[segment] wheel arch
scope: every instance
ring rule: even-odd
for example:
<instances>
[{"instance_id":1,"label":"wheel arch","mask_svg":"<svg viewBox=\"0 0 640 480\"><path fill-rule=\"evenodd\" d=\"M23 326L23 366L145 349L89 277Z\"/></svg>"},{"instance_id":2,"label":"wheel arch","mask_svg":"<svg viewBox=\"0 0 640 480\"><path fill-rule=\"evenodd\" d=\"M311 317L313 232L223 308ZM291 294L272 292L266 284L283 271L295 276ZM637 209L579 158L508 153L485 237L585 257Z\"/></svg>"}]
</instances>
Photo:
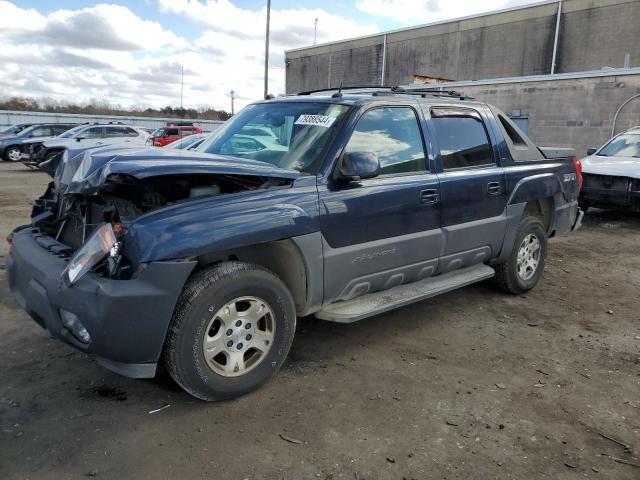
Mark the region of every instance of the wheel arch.
<instances>
[{"instance_id":1,"label":"wheel arch","mask_svg":"<svg viewBox=\"0 0 640 480\"><path fill-rule=\"evenodd\" d=\"M298 316L304 316L316 310L322 302L323 292L323 271L321 238L319 234L309 234L303 236L245 246L222 251L201 254L197 258L198 264L196 271L212 265L229 261L239 261L259 265L270 270L280 278L292 294Z\"/></svg>"}]
</instances>

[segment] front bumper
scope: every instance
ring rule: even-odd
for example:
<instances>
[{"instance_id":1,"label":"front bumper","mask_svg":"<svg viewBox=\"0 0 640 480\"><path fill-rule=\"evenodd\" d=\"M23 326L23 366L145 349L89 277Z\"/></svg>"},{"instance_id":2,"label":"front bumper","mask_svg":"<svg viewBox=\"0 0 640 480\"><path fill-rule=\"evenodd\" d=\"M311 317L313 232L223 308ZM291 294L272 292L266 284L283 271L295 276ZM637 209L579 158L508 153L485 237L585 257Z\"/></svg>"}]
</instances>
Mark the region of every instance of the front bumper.
<instances>
[{"instance_id":1,"label":"front bumper","mask_svg":"<svg viewBox=\"0 0 640 480\"><path fill-rule=\"evenodd\" d=\"M195 266L195 261L151 262L136 278L128 280L111 280L89 273L69 288L61 282L61 274L68 260L56 254L61 245L49 237L35 233L30 227L14 232L7 262L9 285L13 298L33 319L53 336L84 352L95 355L97 361L106 367L123 375L138 378L153 377L177 298L187 278ZM91 340L86 344L77 339L62 323L61 314L62 309L74 314L90 334Z\"/></svg>"}]
</instances>

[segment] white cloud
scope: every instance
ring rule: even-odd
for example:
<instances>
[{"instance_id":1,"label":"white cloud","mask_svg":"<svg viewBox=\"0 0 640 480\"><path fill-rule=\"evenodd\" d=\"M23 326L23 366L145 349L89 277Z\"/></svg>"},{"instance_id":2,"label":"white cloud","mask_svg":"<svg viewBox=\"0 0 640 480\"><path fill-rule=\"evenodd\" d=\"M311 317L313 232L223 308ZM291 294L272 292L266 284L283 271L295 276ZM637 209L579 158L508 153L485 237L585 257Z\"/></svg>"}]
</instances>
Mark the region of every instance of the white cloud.
<instances>
[{"instance_id":1,"label":"white cloud","mask_svg":"<svg viewBox=\"0 0 640 480\"><path fill-rule=\"evenodd\" d=\"M389 18L409 24L426 23L467 16L533 2L535 0L485 0L481 1L475 0L357 0L356 7L369 15Z\"/></svg>"},{"instance_id":2,"label":"white cloud","mask_svg":"<svg viewBox=\"0 0 640 480\"><path fill-rule=\"evenodd\" d=\"M234 89L238 107L262 96L263 84L264 40L266 11L264 7L256 10L238 7L228 0L158 0L150 5L190 23L197 34L195 40L188 42L160 24L139 17L125 6L102 3L89 8L54 10L46 15L34 9L22 8L11 2L0 0L0 91L3 96L46 96L56 101L81 102L96 99L127 105L151 106L178 105L180 96L180 67L184 66L184 106L205 105L229 109L229 90ZM376 32L378 28L373 24L362 25L352 20L318 9L299 8L281 9L273 8L271 14L271 41L269 79L270 93L284 93L284 50L313 43L314 19L318 18L318 43Z\"/></svg>"}]
</instances>

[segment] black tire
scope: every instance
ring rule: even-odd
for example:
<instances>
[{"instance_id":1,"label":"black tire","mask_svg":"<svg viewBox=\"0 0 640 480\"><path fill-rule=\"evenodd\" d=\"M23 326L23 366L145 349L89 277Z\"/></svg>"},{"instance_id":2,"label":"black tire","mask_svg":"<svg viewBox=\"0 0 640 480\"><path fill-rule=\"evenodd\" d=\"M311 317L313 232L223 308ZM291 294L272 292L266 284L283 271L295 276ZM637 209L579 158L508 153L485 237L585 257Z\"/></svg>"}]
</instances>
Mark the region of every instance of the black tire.
<instances>
[{"instance_id":1,"label":"black tire","mask_svg":"<svg viewBox=\"0 0 640 480\"><path fill-rule=\"evenodd\" d=\"M506 292L514 294L523 294L535 287L543 274L546 261L548 243L547 242L547 233L541 220L536 217L525 216L520 223L517 234L510 257L505 263L494 266L496 274L494 278L494 282L498 288ZM525 279L518 273L518 254L521 246L525 238L531 234L538 239L540 246L539 256L537 266L530 277Z\"/></svg>"},{"instance_id":2,"label":"black tire","mask_svg":"<svg viewBox=\"0 0 640 480\"><path fill-rule=\"evenodd\" d=\"M240 262L226 262L196 272L186 284L178 300L168 332L163 353L163 361L168 372L179 385L192 395L202 400L211 401L225 400L243 395L257 389L271 378L279 369L285 360L293 340L296 327L295 307L292 296L282 281L274 274L261 266ZM270 347L260 362L243 374L229 377L214 371L205 358L203 343L206 335L210 335L208 326L219 310L239 297L256 297L263 300L273 313L274 337Z\"/></svg>"},{"instance_id":3,"label":"black tire","mask_svg":"<svg viewBox=\"0 0 640 480\"><path fill-rule=\"evenodd\" d=\"M6 148L4 153L4 157L5 161L12 162L18 162L20 159L21 149L20 147L15 145L11 145Z\"/></svg>"}]
</instances>

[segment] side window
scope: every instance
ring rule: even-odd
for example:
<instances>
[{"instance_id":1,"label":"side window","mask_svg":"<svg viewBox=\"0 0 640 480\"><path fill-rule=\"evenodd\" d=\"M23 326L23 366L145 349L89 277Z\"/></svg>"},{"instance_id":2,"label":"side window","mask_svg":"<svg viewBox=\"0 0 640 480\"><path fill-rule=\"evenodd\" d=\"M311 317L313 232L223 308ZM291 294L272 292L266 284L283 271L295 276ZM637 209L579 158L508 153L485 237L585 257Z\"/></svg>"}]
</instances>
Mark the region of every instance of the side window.
<instances>
[{"instance_id":1,"label":"side window","mask_svg":"<svg viewBox=\"0 0 640 480\"><path fill-rule=\"evenodd\" d=\"M177 129L167 129L165 132L165 136L178 136L179 134L179 130Z\"/></svg>"},{"instance_id":2,"label":"side window","mask_svg":"<svg viewBox=\"0 0 640 480\"><path fill-rule=\"evenodd\" d=\"M432 120L440 149L444 169L467 168L494 164L492 148L484 125L479 115L474 110L432 109Z\"/></svg>"},{"instance_id":3,"label":"side window","mask_svg":"<svg viewBox=\"0 0 640 480\"><path fill-rule=\"evenodd\" d=\"M106 127L106 137L120 137L125 136L125 132L123 127Z\"/></svg>"},{"instance_id":4,"label":"side window","mask_svg":"<svg viewBox=\"0 0 640 480\"><path fill-rule=\"evenodd\" d=\"M130 137L135 137L139 136L138 132L132 128L128 127L123 127L124 129L124 135Z\"/></svg>"},{"instance_id":5,"label":"side window","mask_svg":"<svg viewBox=\"0 0 640 480\"><path fill-rule=\"evenodd\" d=\"M30 136L35 137L51 136L51 128L47 126L42 126L44 127L38 127L33 130L32 131L30 135Z\"/></svg>"},{"instance_id":6,"label":"side window","mask_svg":"<svg viewBox=\"0 0 640 480\"><path fill-rule=\"evenodd\" d=\"M58 125L52 127L52 134L55 135L59 135L72 128L74 128L72 126L64 125Z\"/></svg>"},{"instance_id":7,"label":"side window","mask_svg":"<svg viewBox=\"0 0 640 480\"><path fill-rule=\"evenodd\" d=\"M375 108L366 112L359 120L345 149L345 153L354 152L376 153L379 158L383 174L390 174L410 172L421 172L426 170L426 160L418 121L414 110L408 107L386 107L382 108Z\"/></svg>"},{"instance_id":8,"label":"side window","mask_svg":"<svg viewBox=\"0 0 640 480\"><path fill-rule=\"evenodd\" d=\"M101 138L103 135L103 127L91 127L82 131L79 135L80 137L85 138Z\"/></svg>"}]
</instances>

